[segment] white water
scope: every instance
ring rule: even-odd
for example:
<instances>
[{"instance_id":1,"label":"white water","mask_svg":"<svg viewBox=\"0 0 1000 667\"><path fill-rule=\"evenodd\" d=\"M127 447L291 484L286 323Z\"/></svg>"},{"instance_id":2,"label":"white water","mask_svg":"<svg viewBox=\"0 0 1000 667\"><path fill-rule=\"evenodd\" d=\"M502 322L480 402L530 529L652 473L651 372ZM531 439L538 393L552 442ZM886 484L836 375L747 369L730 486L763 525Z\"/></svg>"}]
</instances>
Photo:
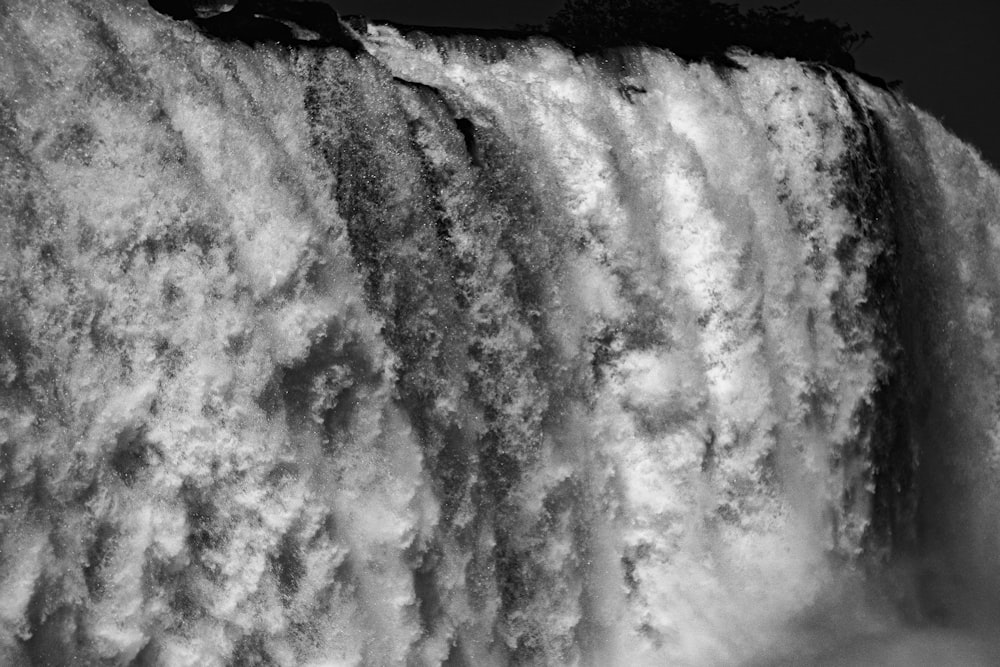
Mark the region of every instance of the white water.
<instances>
[{"instance_id":1,"label":"white water","mask_svg":"<svg viewBox=\"0 0 1000 667\"><path fill-rule=\"evenodd\" d=\"M968 635L993 624L997 582L993 483L997 458L998 177L977 155L904 100L832 71L737 54L745 70L721 72L643 49L580 59L551 43L412 37L374 25L362 36L368 55L219 44L137 3L14 3L0 3L0 518L0 658L11 664L471 664L871 664L911 655L988 656ZM906 620L956 626L952 634L906 630Z\"/></svg>"}]
</instances>

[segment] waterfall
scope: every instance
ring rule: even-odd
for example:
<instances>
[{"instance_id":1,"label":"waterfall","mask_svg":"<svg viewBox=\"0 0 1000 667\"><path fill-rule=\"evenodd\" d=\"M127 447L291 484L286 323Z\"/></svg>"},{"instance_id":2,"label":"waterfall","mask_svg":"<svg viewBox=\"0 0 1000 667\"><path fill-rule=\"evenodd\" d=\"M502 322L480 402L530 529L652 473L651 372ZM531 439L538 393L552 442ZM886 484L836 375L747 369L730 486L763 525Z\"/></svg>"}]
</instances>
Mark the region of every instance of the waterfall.
<instances>
[{"instance_id":1,"label":"waterfall","mask_svg":"<svg viewBox=\"0 0 1000 667\"><path fill-rule=\"evenodd\" d=\"M993 510L1000 505L1000 321L1000 178L976 152L902 97L829 66L732 53L739 68L685 62L664 51L639 47L578 55L547 39L429 34L358 19L350 25L362 48L221 42L138 2L6 1L0 7L0 661L5 664L262 665L730 665L790 658L813 643L934 624L970 632L991 629L1000 615L1000 543Z\"/></svg>"}]
</instances>

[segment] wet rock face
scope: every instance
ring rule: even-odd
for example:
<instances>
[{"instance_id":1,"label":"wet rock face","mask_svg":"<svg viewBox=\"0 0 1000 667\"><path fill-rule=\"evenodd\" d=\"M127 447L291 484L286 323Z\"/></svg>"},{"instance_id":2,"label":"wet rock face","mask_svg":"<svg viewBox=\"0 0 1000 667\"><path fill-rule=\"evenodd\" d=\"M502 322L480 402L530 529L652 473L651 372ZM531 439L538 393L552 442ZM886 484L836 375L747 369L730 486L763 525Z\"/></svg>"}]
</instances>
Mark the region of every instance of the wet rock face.
<instances>
[{"instance_id":1,"label":"wet rock face","mask_svg":"<svg viewBox=\"0 0 1000 667\"><path fill-rule=\"evenodd\" d=\"M15 0L0 17L0 499L0 663L108 664L732 664L802 655L824 658L873 623L905 651L924 642L897 628L896 617L958 624L989 611L991 583L991 439L997 430L996 238L997 176L935 121L886 93L830 68L740 56L741 68L724 73L645 48L581 57L547 41L432 34L355 21L345 49L325 41L344 28L325 4L242 1L238 3L47 3L43 22L33 2Z\"/></svg>"}]
</instances>

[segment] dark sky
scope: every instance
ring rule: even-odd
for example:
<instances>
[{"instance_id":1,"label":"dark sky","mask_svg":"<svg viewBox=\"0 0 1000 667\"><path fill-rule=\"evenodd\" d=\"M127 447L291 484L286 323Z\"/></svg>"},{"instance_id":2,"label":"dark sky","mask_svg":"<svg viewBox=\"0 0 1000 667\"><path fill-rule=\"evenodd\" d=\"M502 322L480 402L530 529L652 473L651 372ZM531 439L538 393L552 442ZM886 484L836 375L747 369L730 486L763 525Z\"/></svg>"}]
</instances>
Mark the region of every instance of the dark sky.
<instances>
[{"instance_id":1,"label":"dark sky","mask_svg":"<svg viewBox=\"0 0 1000 667\"><path fill-rule=\"evenodd\" d=\"M995 92L998 84L996 66L1000 64L1000 0L801 0L800 11L810 18L829 18L846 22L858 31L869 31L874 37L855 53L858 69L890 80L902 80L904 93L914 102L934 114L957 135L977 146L991 163L1000 166L1000 93ZM332 0L340 14L356 14L408 24L463 27L510 27L520 23L541 23L562 5L562 0L506 0L502 2L478 2L474 0ZM744 7L785 4L785 0L740 0L736 3Z\"/></svg>"}]
</instances>

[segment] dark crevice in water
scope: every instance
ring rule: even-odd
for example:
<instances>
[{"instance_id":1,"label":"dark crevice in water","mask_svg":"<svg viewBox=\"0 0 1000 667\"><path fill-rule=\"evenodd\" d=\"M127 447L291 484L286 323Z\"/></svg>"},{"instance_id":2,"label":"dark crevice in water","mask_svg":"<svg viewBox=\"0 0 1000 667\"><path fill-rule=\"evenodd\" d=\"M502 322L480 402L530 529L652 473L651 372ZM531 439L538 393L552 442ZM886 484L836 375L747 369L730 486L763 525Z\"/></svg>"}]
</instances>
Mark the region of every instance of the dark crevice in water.
<instances>
[{"instance_id":1,"label":"dark crevice in water","mask_svg":"<svg viewBox=\"0 0 1000 667\"><path fill-rule=\"evenodd\" d=\"M119 532L116 526L109 522L102 522L97 527L92 543L87 551L86 560L82 572L87 590L93 600L100 600L103 596L107 584L108 574L106 570L109 558L114 552Z\"/></svg>"},{"instance_id":2,"label":"dark crevice in water","mask_svg":"<svg viewBox=\"0 0 1000 667\"><path fill-rule=\"evenodd\" d=\"M466 150L470 157L474 166L481 167L484 166L479 155L479 151L476 136L476 129L472 121L466 118L456 118L455 123L457 128L462 135L465 144Z\"/></svg>"},{"instance_id":3,"label":"dark crevice in water","mask_svg":"<svg viewBox=\"0 0 1000 667\"><path fill-rule=\"evenodd\" d=\"M133 660L129 663L129 667L159 667L162 663L161 653L158 644L155 640L151 640L146 643Z\"/></svg>"},{"instance_id":4,"label":"dark crevice in water","mask_svg":"<svg viewBox=\"0 0 1000 667\"><path fill-rule=\"evenodd\" d=\"M29 608L29 626L26 633L28 639L20 640L29 664L47 667L55 667L64 665L85 664L89 661L99 659L90 649L81 625L82 610L73 605L62 605L55 609L46 609L43 602L39 599L37 608Z\"/></svg>"},{"instance_id":5,"label":"dark crevice in water","mask_svg":"<svg viewBox=\"0 0 1000 667\"><path fill-rule=\"evenodd\" d=\"M277 582L280 596L287 603L298 591L302 578L305 574L306 568L302 558L302 551L297 539L293 533L287 533L283 537L277 550L272 557L272 566Z\"/></svg>"},{"instance_id":6,"label":"dark crevice in water","mask_svg":"<svg viewBox=\"0 0 1000 667\"><path fill-rule=\"evenodd\" d=\"M437 88L429 84L410 80L393 74L392 79L393 81L407 87L427 94L430 99L443 101L443 96L441 91Z\"/></svg>"},{"instance_id":7,"label":"dark crevice in water","mask_svg":"<svg viewBox=\"0 0 1000 667\"><path fill-rule=\"evenodd\" d=\"M440 555L433 550L423 554L419 565L413 568L413 584L420 622L420 626L425 636L432 636L445 617L437 573L437 568Z\"/></svg>"},{"instance_id":8,"label":"dark crevice in water","mask_svg":"<svg viewBox=\"0 0 1000 667\"><path fill-rule=\"evenodd\" d=\"M217 507L208 491L199 488L191 482L186 482L182 489L182 498L185 504L188 529L186 544L193 562L210 568L208 554L223 546L228 537L224 520L220 515Z\"/></svg>"},{"instance_id":9,"label":"dark crevice in water","mask_svg":"<svg viewBox=\"0 0 1000 667\"><path fill-rule=\"evenodd\" d=\"M855 222L855 230L838 244L834 254L848 276L857 271L865 271L865 295L859 307L835 310L835 322L848 345L876 348L881 361L876 370L876 385L870 400L859 406L855 416L858 424L859 442L846 444L845 456L850 460L868 455L873 485L871 519L863 540L866 556L874 564L908 553L915 541L913 526L917 500L916 477L917 454L907 426L905 394L908 376L900 343L904 324L900 315L902 294L900 279L899 233L894 224L900 212L892 181L892 161L884 121L858 97L853 87L839 71L827 67L826 73L847 99L856 127L846 127L849 143L838 197ZM846 513L867 494L861 491L843 499ZM876 248L876 255L866 262L861 253L862 244ZM838 293L834 295L834 304L841 301Z\"/></svg>"},{"instance_id":10,"label":"dark crevice in water","mask_svg":"<svg viewBox=\"0 0 1000 667\"><path fill-rule=\"evenodd\" d=\"M143 425L123 429L116 437L116 444L110 460L111 468L119 477L126 486L132 486L143 471L151 464L151 457L156 450L155 446L148 438L148 429Z\"/></svg>"},{"instance_id":11,"label":"dark crevice in water","mask_svg":"<svg viewBox=\"0 0 1000 667\"><path fill-rule=\"evenodd\" d=\"M473 663L468 660L462 648L462 643L460 639L454 641L449 648L449 652L445 659L441 664L441 667L474 667Z\"/></svg>"},{"instance_id":12,"label":"dark crevice in water","mask_svg":"<svg viewBox=\"0 0 1000 667\"><path fill-rule=\"evenodd\" d=\"M623 84L619 87L619 91L623 98L627 100L631 104L635 104L637 97L648 93L648 90L644 87L628 84Z\"/></svg>"},{"instance_id":13,"label":"dark crevice in water","mask_svg":"<svg viewBox=\"0 0 1000 667\"><path fill-rule=\"evenodd\" d=\"M32 346L25 323L15 315L18 311L12 304L0 302L0 359L13 367L13 372L6 377L3 388L4 394L9 393L15 396L26 395L31 391L29 371L31 367L30 358Z\"/></svg>"},{"instance_id":14,"label":"dark crevice in water","mask_svg":"<svg viewBox=\"0 0 1000 667\"><path fill-rule=\"evenodd\" d=\"M229 661L226 667L277 667L280 663L271 656L268 650L266 637L260 634L255 633L246 636L238 641Z\"/></svg>"}]
</instances>

